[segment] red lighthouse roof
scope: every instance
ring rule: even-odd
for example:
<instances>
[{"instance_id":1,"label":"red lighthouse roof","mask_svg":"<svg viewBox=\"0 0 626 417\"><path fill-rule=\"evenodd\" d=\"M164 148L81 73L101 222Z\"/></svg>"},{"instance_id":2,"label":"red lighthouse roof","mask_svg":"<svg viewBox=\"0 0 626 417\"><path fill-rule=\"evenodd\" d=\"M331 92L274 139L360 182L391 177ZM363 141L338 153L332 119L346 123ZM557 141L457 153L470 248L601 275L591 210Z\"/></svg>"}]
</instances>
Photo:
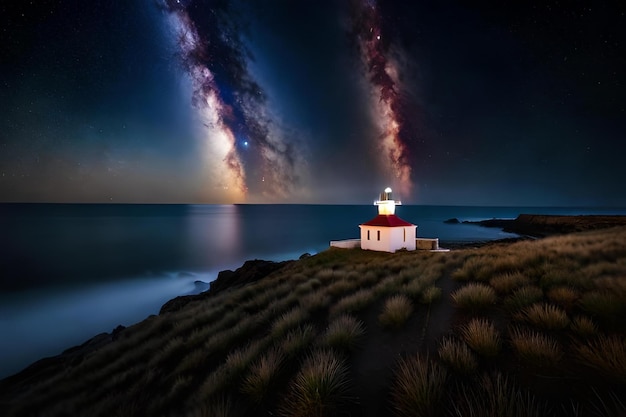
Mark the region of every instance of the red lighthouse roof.
<instances>
[{"instance_id":1,"label":"red lighthouse roof","mask_svg":"<svg viewBox=\"0 0 626 417\"><path fill-rule=\"evenodd\" d=\"M384 215L380 214L371 220L361 225L370 226L394 227L411 226L415 226L410 223L403 220L394 214Z\"/></svg>"}]
</instances>

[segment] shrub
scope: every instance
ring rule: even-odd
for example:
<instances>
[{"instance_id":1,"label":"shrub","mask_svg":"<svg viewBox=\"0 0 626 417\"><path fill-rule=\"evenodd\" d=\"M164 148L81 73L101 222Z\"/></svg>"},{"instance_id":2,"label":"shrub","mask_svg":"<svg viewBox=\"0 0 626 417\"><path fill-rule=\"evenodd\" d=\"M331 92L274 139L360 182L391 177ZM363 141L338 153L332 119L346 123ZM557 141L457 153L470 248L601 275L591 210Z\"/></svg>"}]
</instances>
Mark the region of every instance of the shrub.
<instances>
[{"instance_id":1,"label":"shrub","mask_svg":"<svg viewBox=\"0 0 626 417\"><path fill-rule=\"evenodd\" d=\"M249 373L244 379L242 386L242 392L246 394L254 403L261 404L266 398L268 393L272 388L272 384L276 379L284 360L284 354L278 349L275 348L270 350L251 366Z\"/></svg>"},{"instance_id":2,"label":"shrub","mask_svg":"<svg viewBox=\"0 0 626 417\"><path fill-rule=\"evenodd\" d=\"M426 288L422 294L420 298L420 302L424 304L431 304L432 302L437 300L441 298L441 296L442 292L440 288L433 286L429 286L431 287Z\"/></svg>"},{"instance_id":3,"label":"shrub","mask_svg":"<svg viewBox=\"0 0 626 417\"><path fill-rule=\"evenodd\" d=\"M575 347L576 352L578 357L581 362L600 371L606 375L616 380L626 383L626 338L622 335L615 335L611 336L601 335L595 340L589 341L584 345Z\"/></svg>"},{"instance_id":4,"label":"shrub","mask_svg":"<svg viewBox=\"0 0 626 417\"><path fill-rule=\"evenodd\" d=\"M538 366L549 365L559 361L562 356L562 351L557 341L554 339L535 331L516 328L512 330L510 335L512 347L516 350L518 356L522 359Z\"/></svg>"},{"instance_id":5,"label":"shrub","mask_svg":"<svg viewBox=\"0 0 626 417\"><path fill-rule=\"evenodd\" d=\"M450 368L459 373L473 373L477 368L478 364L474 355L464 342L451 338L444 338L441 343L438 350L438 354L441 360Z\"/></svg>"},{"instance_id":6,"label":"shrub","mask_svg":"<svg viewBox=\"0 0 626 417\"><path fill-rule=\"evenodd\" d=\"M381 313L378 318L381 325L386 328L401 328L411 315L413 309L412 302L404 295L396 295L387 299Z\"/></svg>"},{"instance_id":7,"label":"shrub","mask_svg":"<svg viewBox=\"0 0 626 417\"><path fill-rule=\"evenodd\" d=\"M342 315L330 323L323 337L323 345L340 350L352 351L356 348L365 331L363 322L349 315Z\"/></svg>"},{"instance_id":8,"label":"shrub","mask_svg":"<svg viewBox=\"0 0 626 417\"><path fill-rule=\"evenodd\" d=\"M543 293L541 289L537 287L531 286L525 286L514 291L512 295L505 300L505 304L509 309L514 310L518 310L535 303L541 301L543 297Z\"/></svg>"},{"instance_id":9,"label":"shrub","mask_svg":"<svg viewBox=\"0 0 626 417\"><path fill-rule=\"evenodd\" d=\"M479 283L471 283L460 288L451 294L452 299L458 307L475 310L487 307L495 303L497 298L494 290L489 286Z\"/></svg>"},{"instance_id":10,"label":"shrub","mask_svg":"<svg viewBox=\"0 0 626 417\"><path fill-rule=\"evenodd\" d=\"M529 284L530 280L520 272L516 272L512 273L508 273L496 276L490 280L490 285L499 293L509 293L514 290L524 285Z\"/></svg>"},{"instance_id":11,"label":"shrub","mask_svg":"<svg viewBox=\"0 0 626 417\"><path fill-rule=\"evenodd\" d=\"M391 390L392 406L398 416L433 416L437 415L444 392L444 387L447 375L445 369L438 364L420 356L413 356L401 359L395 371L393 384Z\"/></svg>"},{"instance_id":12,"label":"shrub","mask_svg":"<svg viewBox=\"0 0 626 417\"><path fill-rule=\"evenodd\" d=\"M289 393L285 402L279 411L281 415L293 417L313 417L336 414L343 404L349 401L348 390L349 380L347 374L347 367L344 361L338 357L333 351L323 350L314 352L307 357L295 378L289 386Z\"/></svg>"},{"instance_id":13,"label":"shrub","mask_svg":"<svg viewBox=\"0 0 626 417\"><path fill-rule=\"evenodd\" d=\"M589 317L583 316L578 316L573 319L571 324L571 328L578 336L586 338L593 336L597 333L597 327L593 321Z\"/></svg>"},{"instance_id":14,"label":"shrub","mask_svg":"<svg viewBox=\"0 0 626 417\"><path fill-rule=\"evenodd\" d=\"M461 334L466 343L476 352L483 356L491 357L495 356L499 353L501 345L499 334L492 323L484 319L473 319L468 323L461 327Z\"/></svg>"},{"instance_id":15,"label":"shrub","mask_svg":"<svg viewBox=\"0 0 626 417\"><path fill-rule=\"evenodd\" d=\"M524 320L528 321L541 328L549 330L556 330L563 329L568 326L569 322L568 316L564 310L556 306L549 304L535 304L523 310L520 316Z\"/></svg>"}]
</instances>

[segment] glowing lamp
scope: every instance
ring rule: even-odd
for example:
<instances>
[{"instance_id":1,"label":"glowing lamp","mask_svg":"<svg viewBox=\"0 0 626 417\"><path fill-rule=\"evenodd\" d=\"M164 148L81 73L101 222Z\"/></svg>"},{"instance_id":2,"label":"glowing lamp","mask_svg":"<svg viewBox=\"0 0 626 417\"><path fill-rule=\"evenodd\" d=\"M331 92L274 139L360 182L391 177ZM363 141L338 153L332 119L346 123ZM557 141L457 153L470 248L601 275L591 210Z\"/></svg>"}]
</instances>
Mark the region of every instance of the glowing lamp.
<instances>
[{"instance_id":1,"label":"glowing lamp","mask_svg":"<svg viewBox=\"0 0 626 417\"><path fill-rule=\"evenodd\" d=\"M378 206L378 211L379 215L395 215L395 205L401 205L401 201L395 201L392 196L392 189L389 187L387 187L380 196L380 200L375 201L374 205Z\"/></svg>"}]
</instances>

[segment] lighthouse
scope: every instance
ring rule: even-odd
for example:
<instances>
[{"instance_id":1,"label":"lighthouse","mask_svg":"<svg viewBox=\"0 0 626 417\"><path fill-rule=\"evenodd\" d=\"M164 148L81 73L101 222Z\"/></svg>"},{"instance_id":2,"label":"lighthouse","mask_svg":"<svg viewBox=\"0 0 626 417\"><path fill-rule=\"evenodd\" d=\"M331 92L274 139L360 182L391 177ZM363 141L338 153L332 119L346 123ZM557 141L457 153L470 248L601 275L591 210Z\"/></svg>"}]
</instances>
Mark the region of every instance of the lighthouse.
<instances>
[{"instance_id":1,"label":"lighthouse","mask_svg":"<svg viewBox=\"0 0 626 417\"><path fill-rule=\"evenodd\" d=\"M417 226L398 217L395 213L396 206L401 205L401 201L393 199L391 188L387 188L380 194L380 199L373 203L378 209L378 215L369 221L359 225L361 238L360 243L361 249L389 252L394 252L401 249L412 251L416 249L416 232Z\"/></svg>"}]
</instances>

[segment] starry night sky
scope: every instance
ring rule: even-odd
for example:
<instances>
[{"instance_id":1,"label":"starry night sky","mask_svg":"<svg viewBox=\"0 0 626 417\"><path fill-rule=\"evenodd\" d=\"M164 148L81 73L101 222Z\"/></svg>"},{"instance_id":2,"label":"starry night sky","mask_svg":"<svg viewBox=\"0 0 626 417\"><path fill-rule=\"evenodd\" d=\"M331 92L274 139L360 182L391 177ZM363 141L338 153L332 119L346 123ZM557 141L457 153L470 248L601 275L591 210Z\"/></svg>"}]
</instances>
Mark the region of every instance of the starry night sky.
<instances>
[{"instance_id":1,"label":"starry night sky","mask_svg":"<svg viewBox=\"0 0 626 417\"><path fill-rule=\"evenodd\" d=\"M541 1L486 2L481 1L303 0L148 0L118 1L41 0L0 7L0 202L255 203L342 203L367 204L388 184L405 203L467 205L626 206L626 3L618 1L571 2Z\"/></svg>"}]
</instances>

